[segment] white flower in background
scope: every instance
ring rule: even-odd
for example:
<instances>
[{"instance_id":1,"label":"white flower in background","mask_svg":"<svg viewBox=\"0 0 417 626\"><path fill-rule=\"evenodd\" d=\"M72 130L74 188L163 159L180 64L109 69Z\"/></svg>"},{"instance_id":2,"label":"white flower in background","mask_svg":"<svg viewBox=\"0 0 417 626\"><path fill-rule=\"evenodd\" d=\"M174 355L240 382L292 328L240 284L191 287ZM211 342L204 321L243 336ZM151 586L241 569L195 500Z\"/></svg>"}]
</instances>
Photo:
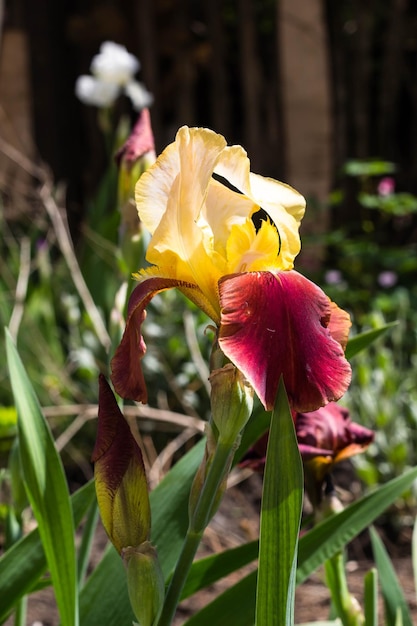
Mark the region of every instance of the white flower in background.
<instances>
[{"instance_id":1,"label":"white flower in background","mask_svg":"<svg viewBox=\"0 0 417 626\"><path fill-rule=\"evenodd\" d=\"M108 83L112 83L124 86L129 82L140 68L140 64L137 58L128 52L124 46L108 41L101 45L99 54L94 56L90 68L91 73L102 81Z\"/></svg>"},{"instance_id":2,"label":"white flower in background","mask_svg":"<svg viewBox=\"0 0 417 626\"><path fill-rule=\"evenodd\" d=\"M134 109L139 111L150 106L153 101L153 97L151 93L147 91L145 87L142 83L135 81L131 81L125 85L125 92L132 102Z\"/></svg>"},{"instance_id":3,"label":"white flower in background","mask_svg":"<svg viewBox=\"0 0 417 626\"><path fill-rule=\"evenodd\" d=\"M140 68L140 64L137 58L128 52L124 46L108 41L101 44L100 53L94 56L90 68L92 75L81 75L76 82L75 91L78 98L85 104L101 107L107 107L112 105L121 93L125 93L130 99L135 110L140 110L151 105L154 98L142 84L134 80L134 75Z\"/></svg>"},{"instance_id":4,"label":"white flower in background","mask_svg":"<svg viewBox=\"0 0 417 626\"><path fill-rule=\"evenodd\" d=\"M120 90L118 85L113 83L107 83L99 80L89 75L83 75L77 78L75 89L76 94L80 101L88 105L93 105L101 108L111 106L119 95Z\"/></svg>"}]
</instances>

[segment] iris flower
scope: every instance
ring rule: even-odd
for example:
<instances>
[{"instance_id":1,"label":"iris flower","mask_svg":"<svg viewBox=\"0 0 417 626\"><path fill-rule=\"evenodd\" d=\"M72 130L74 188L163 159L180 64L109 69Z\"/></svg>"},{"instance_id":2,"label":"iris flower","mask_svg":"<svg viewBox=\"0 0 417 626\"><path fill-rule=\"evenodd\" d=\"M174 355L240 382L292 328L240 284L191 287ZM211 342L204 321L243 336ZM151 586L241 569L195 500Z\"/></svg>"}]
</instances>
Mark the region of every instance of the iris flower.
<instances>
[{"instance_id":1,"label":"iris flower","mask_svg":"<svg viewBox=\"0 0 417 626\"><path fill-rule=\"evenodd\" d=\"M350 326L349 316L330 301L320 288L293 269L294 260L300 249L299 226L305 210L305 199L290 186L250 172L249 158L241 145L227 146L225 138L208 129L182 127L177 133L175 141L164 150L153 166L140 177L136 187L136 202L141 222L152 235L146 257L151 267L140 270L136 277L139 281L130 298L125 333L112 361L112 382L120 396L142 402L147 402L147 393L140 362L147 350L141 332L146 306L157 292L176 287L202 309L216 323L218 344L223 353L244 375L255 390L266 409L272 409L280 377L283 377L292 408L298 411L313 410L342 396L350 382L350 367L343 354Z\"/></svg>"},{"instance_id":2,"label":"iris flower","mask_svg":"<svg viewBox=\"0 0 417 626\"><path fill-rule=\"evenodd\" d=\"M299 450L304 464L310 464L314 468L318 479L323 482L324 475L332 470L334 465L366 450L374 439L374 432L351 420L349 411L336 403L332 402L326 406L314 411L305 413L294 413L295 427ZM248 452L240 463L241 467L249 467L257 472L263 472L265 465L269 431L260 438Z\"/></svg>"},{"instance_id":3,"label":"iris flower","mask_svg":"<svg viewBox=\"0 0 417 626\"><path fill-rule=\"evenodd\" d=\"M333 489L330 475L335 465L357 454L364 452L374 440L374 432L357 423L352 421L348 410L331 401L327 406L311 412L293 414L299 450L304 464L306 488L311 502L317 510L323 499L323 487ZM257 472L263 473L265 466L269 432L266 432L251 448L240 463L240 467L248 467Z\"/></svg>"}]
</instances>

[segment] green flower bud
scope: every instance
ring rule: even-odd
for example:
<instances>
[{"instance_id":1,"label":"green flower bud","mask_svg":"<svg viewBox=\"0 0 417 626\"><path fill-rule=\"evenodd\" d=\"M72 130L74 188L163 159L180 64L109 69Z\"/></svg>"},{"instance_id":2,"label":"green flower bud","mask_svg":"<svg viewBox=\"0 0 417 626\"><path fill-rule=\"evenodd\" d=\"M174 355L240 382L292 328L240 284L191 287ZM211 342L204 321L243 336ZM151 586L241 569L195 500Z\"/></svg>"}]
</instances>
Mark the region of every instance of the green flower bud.
<instances>
[{"instance_id":1,"label":"green flower bud","mask_svg":"<svg viewBox=\"0 0 417 626\"><path fill-rule=\"evenodd\" d=\"M212 372L210 376L211 390L211 401L212 419L218 431L218 440L225 444L233 444L249 419L252 412L253 404L253 389L244 377L241 371L230 363L225 366Z\"/></svg>"},{"instance_id":2,"label":"green flower bud","mask_svg":"<svg viewBox=\"0 0 417 626\"><path fill-rule=\"evenodd\" d=\"M133 611L140 626L153 626L157 622L163 605L164 597L164 581L162 571L158 560L157 553L153 546L147 541L137 548L129 547L123 551L123 555L127 568L128 593Z\"/></svg>"}]
</instances>

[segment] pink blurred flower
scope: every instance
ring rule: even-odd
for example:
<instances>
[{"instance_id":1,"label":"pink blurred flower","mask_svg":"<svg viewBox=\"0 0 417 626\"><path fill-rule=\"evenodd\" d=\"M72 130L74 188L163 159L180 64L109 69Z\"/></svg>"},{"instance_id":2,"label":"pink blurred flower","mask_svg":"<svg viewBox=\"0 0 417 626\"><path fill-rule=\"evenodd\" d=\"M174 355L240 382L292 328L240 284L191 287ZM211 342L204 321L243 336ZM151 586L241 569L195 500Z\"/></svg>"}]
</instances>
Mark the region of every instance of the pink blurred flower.
<instances>
[{"instance_id":1,"label":"pink blurred flower","mask_svg":"<svg viewBox=\"0 0 417 626\"><path fill-rule=\"evenodd\" d=\"M388 196L393 194L395 190L395 182L394 178L390 177L384 177L379 181L377 189L379 195L382 196Z\"/></svg>"}]
</instances>

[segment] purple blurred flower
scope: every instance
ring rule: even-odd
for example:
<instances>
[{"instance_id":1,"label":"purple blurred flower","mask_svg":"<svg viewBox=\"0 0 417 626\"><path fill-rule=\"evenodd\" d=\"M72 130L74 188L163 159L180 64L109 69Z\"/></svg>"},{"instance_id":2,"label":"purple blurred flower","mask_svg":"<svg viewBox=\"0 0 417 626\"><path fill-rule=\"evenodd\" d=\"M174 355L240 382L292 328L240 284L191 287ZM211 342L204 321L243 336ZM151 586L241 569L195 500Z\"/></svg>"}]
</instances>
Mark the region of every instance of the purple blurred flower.
<instances>
[{"instance_id":1,"label":"purple blurred flower","mask_svg":"<svg viewBox=\"0 0 417 626\"><path fill-rule=\"evenodd\" d=\"M380 286L384 288L388 288L392 287L397 283L398 277L396 273L392 271L388 270L382 272L378 275L378 279L377 279Z\"/></svg>"},{"instance_id":2,"label":"purple blurred flower","mask_svg":"<svg viewBox=\"0 0 417 626\"><path fill-rule=\"evenodd\" d=\"M339 284L344 280L340 271L335 269L330 269L325 272L324 278L325 282L329 285L335 285Z\"/></svg>"}]
</instances>

